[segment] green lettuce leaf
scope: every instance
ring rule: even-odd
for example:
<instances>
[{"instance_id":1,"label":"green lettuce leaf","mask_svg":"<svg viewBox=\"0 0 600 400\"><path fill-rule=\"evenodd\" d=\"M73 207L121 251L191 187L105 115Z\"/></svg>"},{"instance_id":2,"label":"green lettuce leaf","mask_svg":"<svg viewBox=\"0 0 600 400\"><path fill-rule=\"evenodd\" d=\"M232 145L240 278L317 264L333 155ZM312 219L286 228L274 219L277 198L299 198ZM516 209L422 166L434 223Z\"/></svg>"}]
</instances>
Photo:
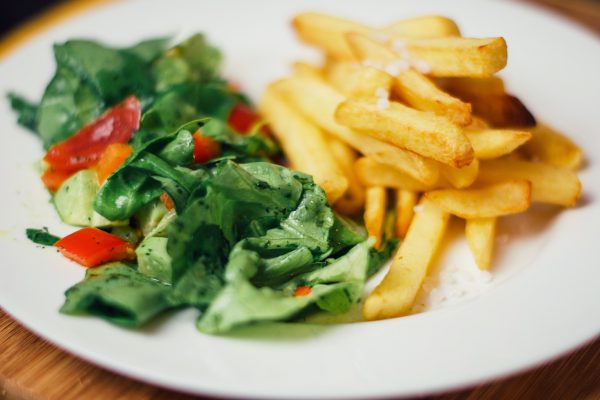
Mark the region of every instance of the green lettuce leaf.
<instances>
[{"instance_id":1,"label":"green lettuce leaf","mask_svg":"<svg viewBox=\"0 0 600 400\"><path fill-rule=\"evenodd\" d=\"M173 307L169 295L172 288L142 274L124 263L111 263L100 267L88 269L84 280L67 290L65 294L66 299L60 311L66 314L83 314L87 313L98 316L114 323L127 326L140 326L161 312Z\"/></svg>"},{"instance_id":2,"label":"green lettuce leaf","mask_svg":"<svg viewBox=\"0 0 600 400\"><path fill-rule=\"evenodd\" d=\"M312 304L316 304L319 308L332 312L340 313L348 311L353 304L359 301L366 276L368 261L368 252L373 242L367 241L357 245L344 256L324 267L309 273L293 281L281 289L254 286L248 279L258 271L259 257L247 250L240 250L232 253L225 276L228 283L198 320L197 326L200 331L213 334L226 332L237 326L258 322L288 320ZM305 296L294 296L294 289L303 284L311 284L311 293Z\"/></svg>"}]
</instances>

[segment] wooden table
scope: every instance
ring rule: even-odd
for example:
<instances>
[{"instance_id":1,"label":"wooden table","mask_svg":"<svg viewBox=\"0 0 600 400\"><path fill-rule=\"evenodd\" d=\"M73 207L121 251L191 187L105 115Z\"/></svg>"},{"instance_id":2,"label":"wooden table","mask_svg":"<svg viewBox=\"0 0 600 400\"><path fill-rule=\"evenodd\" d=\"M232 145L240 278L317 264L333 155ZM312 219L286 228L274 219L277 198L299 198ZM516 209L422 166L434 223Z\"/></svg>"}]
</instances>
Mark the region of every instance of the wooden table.
<instances>
[{"instance_id":1,"label":"wooden table","mask_svg":"<svg viewBox=\"0 0 600 400\"><path fill-rule=\"evenodd\" d=\"M32 334L0 310L0 400L79 399L128 399L179 400L199 398L168 391L117 375L72 356ZM580 400L600 399L600 338L573 353L549 364L516 376L456 392L427 398L433 400L509 399ZM578 21L600 34L600 1L586 0L530 0ZM37 24L46 26L57 18L51 14ZM34 34L36 30L29 25L22 34L28 36ZM71 13L82 7L68 6Z\"/></svg>"}]
</instances>

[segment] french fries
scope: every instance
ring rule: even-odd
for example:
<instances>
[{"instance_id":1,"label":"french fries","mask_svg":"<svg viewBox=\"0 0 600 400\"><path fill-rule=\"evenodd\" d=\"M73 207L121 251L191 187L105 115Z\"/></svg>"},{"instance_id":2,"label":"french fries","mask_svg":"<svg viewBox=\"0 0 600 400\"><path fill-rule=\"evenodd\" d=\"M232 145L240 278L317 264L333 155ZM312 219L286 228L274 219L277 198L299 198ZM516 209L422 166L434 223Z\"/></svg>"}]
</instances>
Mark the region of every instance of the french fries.
<instances>
[{"instance_id":1,"label":"french fries","mask_svg":"<svg viewBox=\"0 0 600 400\"><path fill-rule=\"evenodd\" d=\"M325 69L325 79L342 94L347 97L377 97L379 93L389 93L392 85L392 77L386 73L374 67L366 66L353 62L334 62L327 65Z\"/></svg>"},{"instance_id":2,"label":"french fries","mask_svg":"<svg viewBox=\"0 0 600 400\"><path fill-rule=\"evenodd\" d=\"M432 188L438 185L425 185L406 174L400 170L390 165L386 164L380 163L368 157L364 157L357 160L354 165L355 171L358 178L363 185L369 187L379 186L416 191L424 191Z\"/></svg>"},{"instance_id":3,"label":"french fries","mask_svg":"<svg viewBox=\"0 0 600 400\"><path fill-rule=\"evenodd\" d=\"M440 164L440 168L441 176L447 181L455 188L466 188L470 186L476 179L478 174L479 168L479 161L475 158L467 167L457 168L442 164Z\"/></svg>"},{"instance_id":4,"label":"french fries","mask_svg":"<svg viewBox=\"0 0 600 400\"><path fill-rule=\"evenodd\" d=\"M335 202L334 207L338 212L347 215L354 215L363 209L365 201L365 189L356 175L354 168L354 163L357 157L356 152L345 143L333 137L329 137L328 140L330 152L346 176L348 183L348 188L340 198Z\"/></svg>"},{"instance_id":5,"label":"french fries","mask_svg":"<svg viewBox=\"0 0 600 400\"><path fill-rule=\"evenodd\" d=\"M323 73L321 69L315 66L308 63L302 62L295 62L292 66L294 73L301 76L306 76L318 78L322 78Z\"/></svg>"},{"instance_id":6,"label":"french fries","mask_svg":"<svg viewBox=\"0 0 600 400\"><path fill-rule=\"evenodd\" d=\"M460 30L454 21L448 18L441 16L424 16L420 17L410 18L397 21L383 28L383 32L393 35L395 37L418 38L431 38L460 36Z\"/></svg>"},{"instance_id":7,"label":"french fries","mask_svg":"<svg viewBox=\"0 0 600 400\"><path fill-rule=\"evenodd\" d=\"M315 182L321 186L325 191L328 201L332 204L343 195L348 186L348 182L341 169L330 155L327 143L322 132L289 106L285 101L276 91L274 86L270 86L267 90L260 105L260 110L263 114L268 119L273 132L281 144L291 162L292 167L313 176Z\"/></svg>"},{"instance_id":8,"label":"french fries","mask_svg":"<svg viewBox=\"0 0 600 400\"><path fill-rule=\"evenodd\" d=\"M292 75L269 86L261 107L294 167L314 175L315 181L323 186L336 211L348 216L362 215L368 235L375 238L378 249L392 236L403 238L386 276L365 301L362 314L366 320L389 318L412 312L414 302L443 239L450 216L464 219L466 240L476 266L483 271L493 268L494 243L499 218L528 210L533 201L569 207L576 204L581 194L581 184L575 172L582 165L583 151L564 135L543 124L537 124L534 116L518 98L506 92L504 81L494 74L507 64L507 43L500 37L478 39L462 37L454 21L441 16L428 16L399 20L383 26L375 27L323 14L309 12L297 15L292 23L300 40L321 50L325 61L321 66L295 62ZM394 193L394 204L388 208L390 188Z\"/></svg>"},{"instance_id":9,"label":"french fries","mask_svg":"<svg viewBox=\"0 0 600 400\"><path fill-rule=\"evenodd\" d=\"M417 192L408 190L398 189L396 192L395 206L396 210L396 215L395 232L396 236L401 238L405 237L414 215L414 208L417 204L418 196Z\"/></svg>"},{"instance_id":10,"label":"french fries","mask_svg":"<svg viewBox=\"0 0 600 400\"><path fill-rule=\"evenodd\" d=\"M353 32L387 40L390 47L403 59L411 59L422 64L429 74L436 76L445 77L466 76L483 77L492 75L500 70L506 65L507 57L506 43L503 38L472 39L448 36L444 37L411 37L407 35L403 36L399 28L400 24L395 24L395 28L379 31L373 29L365 25L342 19L316 13L305 13L297 16L293 19L292 24L300 39L305 42L321 48L325 53L334 58L344 60L352 59L352 54L344 37L347 33Z\"/></svg>"},{"instance_id":11,"label":"french fries","mask_svg":"<svg viewBox=\"0 0 600 400\"><path fill-rule=\"evenodd\" d=\"M473 147L476 158L482 160L498 158L510 153L531 139L532 133L525 131L502 129L466 129L465 133Z\"/></svg>"},{"instance_id":12,"label":"french fries","mask_svg":"<svg viewBox=\"0 0 600 400\"><path fill-rule=\"evenodd\" d=\"M524 180L514 180L489 185L484 187L459 190L455 189L444 189L426 192L425 197L439 206L451 214L467 219L480 218L491 218L503 216L521 212L527 210L531 203L531 182Z\"/></svg>"},{"instance_id":13,"label":"french fries","mask_svg":"<svg viewBox=\"0 0 600 400\"><path fill-rule=\"evenodd\" d=\"M492 127L499 128L524 128L536 126L536 121L533 115L517 97L505 93L499 94L458 94L457 92L456 96L471 104L473 113L485 119Z\"/></svg>"},{"instance_id":14,"label":"french fries","mask_svg":"<svg viewBox=\"0 0 600 400\"><path fill-rule=\"evenodd\" d=\"M466 219L465 232L467 242L477 265L480 269L485 270L490 268L492 259L494 244L497 218L475 218L475 219Z\"/></svg>"},{"instance_id":15,"label":"french fries","mask_svg":"<svg viewBox=\"0 0 600 400\"><path fill-rule=\"evenodd\" d=\"M538 162L499 159L481 162L478 182L487 183L503 181L509 179L525 179L531 182L532 186L532 201L559 205L564 206L574 206L577 202L581 193L581 184L577 176L572 170Z\"/></svg>"},{"instance_id":16,"label":"french fries","mask_svg":"<svg viewBox=\"0 0 600 400\"><path fill-rule=\"evenodd\" d=\"M559 167L564 167L576 170L581 166L583 158L583 152L575 143L563 134L544 124L538 123L535 127L531 129L532 138L525 144L524 149L529 156L542 162L550 164Z\"/></svg>"},{"instance_id":17,"label":"french fries","mask_svg":"<svg viewBox=\"0 0 600 400\"><path fill-rule=\"evenodd\" d=\"M376 186L367 188L366 193L364 220L366 229L369 237L374 237L375 239L374 248L379 249L382 243L382 238L383 234L387 203L387 193L385 188L381 186Z\"/></svg>"},{"instance_id":18,"label":"french fries","mask_svg":"<svg viewBox=\"0 0 600 400\"><path fill-rule=\"evenodd\" d=\"M436 81L441 88L451 93L464 94L462 95L475 94L496 95L505 93L505 86L503 81L500 77L494 76L487 77L480 77L476 78L470 77L444 78L438 78Z\"/></svg>"},{"instance_id":19,"label":"french fries","mask_svg":"<svg viewBox=\"0 0 600 400\"><path fill-rule=\"evenodd\" d=\"M374 63L387 71L394 76L393 88L395 93L410 106L418 110L435 112L433 113L447 117L453 122L460 125L468 125L471 120L471 106L452 96L438 89L435 84L426 77L412 68L408 68L409 64L402 61L389 49L383 44L363 35L352 33L348 33L347 39L350 46L358 59L364 62Z\"/></svg>"},{"instance_id":20,"label":"french fries","mask_svg":"<svg viewBox=\"0 0 600 400\"><path fill-rule=\"evenodd\" d=\"M455 167L461 167L470 164L474 156L473 149L470 143L460 128L450 122L445 118L412 109L397 102L390 102L387 108L381 108L375 100L363 99L348 99L338 106L335 113L335 117L338 122L349 127L366 133L378 139L449 165Z\"/></svg>"},{"instance_id":21,"label":"french fries","mask_svg":"<svg viewBox=\"0 0 600 400\"><path fill-rule=\"evenodd\" d=\"M426 185L437 182L439 175L438 169L433 162L413 153L381 141L362 133L358 132L338 123L334 117L335 110L345 98L325 82L312 76L292 76L277 83L278 88L290 103L315 124L365 155L370 157L380 162L395 166L411 177Z\"/></svg>"},{"instance_id":22,"label":"french fries","mask_svg":"<svg viewBox=\"0 0 600 400\"><path fill-rule=\"evenodd\" d=\"M480 39L476 39L456 37L446 37L442 38L418 39L396 39L391 44L392 49L401 56L406 52L408 57L423 63L424 67L429 75L441 77L487 77L497 72L506 66L507 58L507 49L505 40L501 37Z\"/></svg>"},{"instance_id":23,"label":"french fries","mask_svg":"<svg viewBox=\"0 0 600 400\"><path fill-rule=\"evenodd\" d=\"M389 271L382 281L367 298L363 307L363 315L366 320L384 319L403 315L408 313L426 275L429 266L442 240L450 215L427 198L423 198L419 203L420 212L416 213L405 237L393 260Z\"/></svg>"},{"instance_id":24,"label":"french fries","mask_svg":"<svg viewBox=\"0 0 600 400\"><path fill-rule=\"evenodd\" d=\"M292 25L301 41L318 47L331 57L342 60L351 60L353 56L343 36L348 32L354 32L376 36L386 35L397 38L420 39L427 39L452 36L459 36L459 30L455 23L447 18L436 16L430 16L401 20L387 26L380 30L374 29L366 25L333 16L312 12L300 13L292 19Z\"/></svg>"},{"instance_id":25,"label":"french fries","mask_svg":"<svg viewBox=\"0 0 600 400\"><path fill-rule=\"evenodd\" d=\"M344 36L346 32L358 32L368 34L372 32L372 29L365 25L328 15L311 12L299 14L293 18L292 25L300 40L308 44L314 45L324 51L329 56L341 60L353 60L353 55L346 41Z\"/></svg>"}]
</instances>

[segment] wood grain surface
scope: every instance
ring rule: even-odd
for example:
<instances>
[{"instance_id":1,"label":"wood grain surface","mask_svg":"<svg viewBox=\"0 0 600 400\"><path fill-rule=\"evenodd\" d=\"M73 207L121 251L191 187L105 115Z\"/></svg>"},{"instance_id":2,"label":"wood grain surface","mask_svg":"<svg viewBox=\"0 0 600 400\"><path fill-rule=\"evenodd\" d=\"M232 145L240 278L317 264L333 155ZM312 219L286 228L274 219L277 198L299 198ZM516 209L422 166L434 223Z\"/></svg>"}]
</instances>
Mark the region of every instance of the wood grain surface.
<instances>
[{"instance_id":1,"label":"wood grain surface","mask_svg":"<svg viewBox=\"0 0 600 400\"><path fill-rule=\"evenodd\" d=\"M133 399L174 400L203 399L162 389L117 375L70 355L32 334L0 310L0 400L25 400L58 399L62 400L89 399ZM600 338L573 353L548 364L518 375L456 392L427 397L431 400L451 400L498 399L502 400L523 399L564 400L600 400ZM527 2L538 4L579 22L591 30L600 34L600 1L588 0L531 0ZM34 30L29 26L29 35Z\"/></svg>"}]
</instances>

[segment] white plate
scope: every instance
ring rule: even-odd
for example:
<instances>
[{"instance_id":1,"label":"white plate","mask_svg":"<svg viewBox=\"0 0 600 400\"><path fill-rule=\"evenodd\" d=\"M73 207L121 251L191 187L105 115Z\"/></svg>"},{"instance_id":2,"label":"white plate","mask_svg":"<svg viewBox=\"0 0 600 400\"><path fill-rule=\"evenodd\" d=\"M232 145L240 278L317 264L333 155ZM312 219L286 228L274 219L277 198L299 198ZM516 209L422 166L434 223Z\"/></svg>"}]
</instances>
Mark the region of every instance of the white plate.
<instances>
[{"instance_id":1,"label":"white plate","mask_svg":"<svg viewBox=\"0 0 600 400\"><path fill-rule=\"evenodd\" d=\"M0 305L33 331L73 353L109 369L159 385L190 392L243 397L313 398L414 395L450 389L513 373L559 355L593 338L600 330L600 271L596 245L600 234L600 173L597 161L600 150L598 105L600 101L600 43L595 37L560 19L520 5L505 2L433 1L316 1L135 1L107 6L75 17L27 43L0 63L0 94L12 89L38 100L54 68L50 44L73 37L90 37L122 45L147 37L173 33L183 36L194 31L205 31L227 54L226 74L242 83L255 99L268 81L287 72L291 59L315 54L297 44L289 28L289 17L299 10L323 10L375 24L420 14L444 14L456 19L465 34L479 37L501 35L508 40L510 65L503 73L510 87L540 118L571 134L587 152L588 162L581 175L585 194L579 207L558 214L543 224L526 225L524 230L505 224L514 234L499 258L492 288L474 300L424 314L387 321L323 327L304 325L255 328L224 337L205 336L194 329L195 311L186 311L163 319L140 332L119 328L93 318L62 316L57 311L63 300L63 291L82 277L84 271L50 249L39 249L24 238L24 228L46 226L61 235L71 230L59 222L31 165L43 154L37 138L17 126L4 96L0 101L0 170L3 197L0 212ZM465 251L457 262L472 262Z\"/></svg>"}]
</instances>

